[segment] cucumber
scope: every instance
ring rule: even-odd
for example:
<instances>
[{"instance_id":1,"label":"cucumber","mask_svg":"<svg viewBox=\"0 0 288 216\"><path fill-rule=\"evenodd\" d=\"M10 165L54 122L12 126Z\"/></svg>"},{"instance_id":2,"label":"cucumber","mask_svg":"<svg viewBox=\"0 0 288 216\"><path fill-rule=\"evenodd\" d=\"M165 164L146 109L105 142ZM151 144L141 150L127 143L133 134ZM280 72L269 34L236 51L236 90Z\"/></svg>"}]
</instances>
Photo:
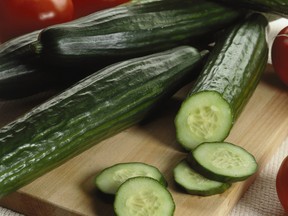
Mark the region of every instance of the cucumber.
<instances>
[{"instance_id":1,"label":"cucumber","mask_svg":"<svg viewBox=\"0 0 288 216\"><path fill-rule=\"evenodd\" d=\"M173 170L174 179L177 184L178 185L190 194L195 195L205 196L209 196L222 193L228 189L232 185L229 183L225 183L209 179L201 175L192 168L186 160L181 160L176 166Z\"/></svg>"},{"instance_id":2,"label":"cucumber","mask_svg":"<svg viewBox=\"0 0 288 216\"><path fill-rule=\"evenodd\" d=\"M30 96L49 89L55 88L58 84L57 73L54 75L44 72L43 68L39 62L39 58L29 47L31 43L36 41L40 31L37 31L12 39L0 45L0 99L15 99L27 96Z\"/></svg>"},{"instance_id":3,"label":"cucumber","mask_svg":"<svg viewBox=\"0 0 288 216\"><path fill-rule=\"evenodd\" d=\"M139 162L130 162L128 163L121 163L108 167L103 170L96 176L95 183L97 188L102 192L106 194L110 194L114 195L118 189L120 185L128 179L134 177L141 176L150 177L155 179L161 183L162 185L167 186L167 182L166 180L160 171L155 167L154 166Z\"/></svg>"},{"instance_id":4,"label":"cucumber","mask_svg":"<svg viewBox=\"0 0 288 216\"><path fill-rule=\"evenodd\" d=\"M198 146L192 151L187 156L189 164L198 172L202 175L208 178L216 181L225 182L234 182L241 181L245 180L256 172L258 168L257 162L253 155L243 148L234 144L226 142L213 142L211 143L203 143Z\"/></svg>"},{"instance_id":5,"label":"cucumber","mask_svg":"<svg viewBox=\"0 0 288 216\"><path fill-rule=\"evenodd\" d=\"M194 76L194 69L202 62L202 56L194 47L182 46L170 50L117 63L96 72L80 81L70 88L30 111L30 112L0 129L0 197L10 193L23 186L92 146L109 137L141 121L161 104L165 100L169 98Z\"/></svg>"},{"instance_id":6,"label":"cucumber","mask_svg":"<svg viewBox=\"0 0 288 216\"><path fill-rule=\"evenodd\" d=\"M154 179L147 177L135 177L129 179L122 184L119 188L116 194L114 204L114 209L117 216L130 216L141 215L166 216L170 216L174 215L175 207L175 203L171 194L164 186Z\"/></svg>"},{"instance_id":7,"label":"cucumber","mask_svg":"<svg viewBox=\"0 0 288 216\"><path fill-rule=\"evenodd\" d=\"M288 1L286 0L213 0L216 2L223 2L230 6L235 6L239 8L239 6L255 10L261 12L273 13L282 16L287 17L288 15Z\"/></svg>"},{"instance_id":8,"label":"cucumber","mask_svg":"<svg viewBox=\"0 0 288 216\"><path fill-rule=\"evenodd\" d=\"M74 68L67 71L51 65L45 65L39 55L34 52L31 48L36 41L41 30L38 30L10 40L0 45L0 99L11 100L31 96L46 91L53 90L55 93L65 89L86 76L89 71L85 70L83 66L81 68L83 72L79 73L79 68Z\"/></svg>"},{"instance_id":9,"label":"cucumber","mask_svg":"<svg viewBox=\"0 0 288 216\"><path fill-rule=\"evenodd\" d=\"M142 3L129 3L109 9L97 12L81 19L66 24L58 25L46 28L40 33L38 43L34 44L35 52L39 53L50 64L54 64L65 67L73 67L78 64L87 65L93 64L98 67L102 67L118 61L145 55L169 49L179 45L188 44L194 46L205 37L211 38L211 34L232 24L237 20L242 17L243 13L241 10L228 7L214 2L203 0L184 0L180 2L173 0L161 0Z\"/></svg>"},{"instance_id":10,"label":"cucumber","mask_svg":"<svg viewBox=\"0 0 288 216\"><path fill-rule=\"evenodd\" d=\"M267 20L262 14L252 14L246 19L233 26L217 41L210 54L204 67L194 85L183 102L177 113L175 120L176 133L178 142L187 150L191 150L201 143L206 142L223 141L229 134L234 124L254 92L266 67L268 59L268 46L266 40L266 32Z\"/></svg>"}]
</instances>

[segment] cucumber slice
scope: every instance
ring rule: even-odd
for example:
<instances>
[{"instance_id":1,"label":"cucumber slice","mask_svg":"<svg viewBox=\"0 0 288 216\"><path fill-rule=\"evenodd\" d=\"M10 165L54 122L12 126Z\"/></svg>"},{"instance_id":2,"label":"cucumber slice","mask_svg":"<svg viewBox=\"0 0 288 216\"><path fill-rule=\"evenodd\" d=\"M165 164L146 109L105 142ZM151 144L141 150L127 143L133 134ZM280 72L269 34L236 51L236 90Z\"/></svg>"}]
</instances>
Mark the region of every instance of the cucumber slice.
<instances>
[{"instance_id":1,"label":"cucumber slice","mask_svg":"<svg viewBox=\"0 0 288 216\"><path fill-rule=\"evenodd\" d=\"M121 216L147 216L173 216L175 209L175 204L172 196L170 192L161 184L156 180L149 177L135 177L129 179L122 184L116 194L114 204L114 208L116 215Z\"/></svg>"},{"instance_id":2,"label":"cucumber slice","mask_svg":"<svg viewBox=\"0 0 288 216\"><path fill-rule=\"evenodd\" d=\"M190 96L183 102L181 107L179 111L176 116L175 121L177 138L181 145L187 150L192 150L198 145L203 142L222 141L227 137L232 126L233 122L233 118L231 110L229 105L226 101L218 92L214 91L203 91Z\"/></svg>"},{"instance_id":3,"label":"cucumber slice","mask_svg":"<svg viewBox=\"0 0 288 216\"><path fill-rule=\"evenodd\" d=\"M175 182L182 188L190 194L195 195L208 196L222 193L228 189L231 185L230 183L225 183L217 181L211 180L201 175L191 168L191 167L186 160L181 160L176 166L173 171L174 177Z\"/></svg>"},{"instance_id":4,"label":"cucumber slice","mask_svg":"<svg viewBox=\"0 0 288 216\"><path fill-rule=\"evenodd\" d=\"M96 176L95 181L96 187L102 192L106 194L110 194L114 195L118 189L120 185L128 179L134 177L141 176L150 177L155 179L160 182L163 186L167 186L167 182L161 172L155 167L144 163L138 162L132 162L128 163L120 163L109 167L103 170Z\"/></svg>"},{"instance_id":5,"label":"cucumber slice","mask_svg":"<svg viewBox=\"0 0 288 216\"><path fill-rule=\"evenodd\" d=\"M241 147L227 142L215 142L213 143L202 143L196 148L188 154L188 161L191 166L198 172L202 175L208 178L216 181L227 182L233 182L245 180L256 172L258 168L258 165L253 155Z\"/></svg>"}]
</instances>

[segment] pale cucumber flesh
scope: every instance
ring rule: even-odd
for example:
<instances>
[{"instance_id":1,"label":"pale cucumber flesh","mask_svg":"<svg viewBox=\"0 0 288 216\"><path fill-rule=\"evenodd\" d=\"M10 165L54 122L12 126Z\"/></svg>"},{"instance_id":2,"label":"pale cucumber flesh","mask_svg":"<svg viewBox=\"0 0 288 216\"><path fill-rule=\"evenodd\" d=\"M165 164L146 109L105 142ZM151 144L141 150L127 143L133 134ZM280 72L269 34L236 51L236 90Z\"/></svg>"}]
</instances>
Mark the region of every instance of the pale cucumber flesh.
<instances>
[{"instance_id":1,"label":"pale cucumber flesh","mask_svg":"<svg viewBox=\"0 0 288 216\"><path fill-rule=\"evenodd\" d=\"M118 189L120 185L128 179L134 177L141 176L154 178L155 179L165 186L167 186L167 183L164 177L160 171L155 167L141 162L131 162L129 163L121 163L113 165L104 169L96 176L95 181L96 186L101 192L114 195Z\"/></svg>"},{"instance_id":2,"label":"pale cucumber flesh","mask_svg":"<svg viewBox=\"0 0 288 216\"><path fill-rule=\"evenodd\" d=\"M218 92L214 91L203 91L192 95L187 97L182 104L177 114L175 119L175 123L177 138L178 142L187 150L192 150L201 143L206 142L223 141L228 135L232 127L233 121L233 115L231 109L229 105L226 101Z\"/></svg>"},{"instance_id":3,"label":"pale cucumber flesh","mask_svg":"<svg viewBox=\"0 0 288 216\"><path fill-rule=\"evenodd\" d=\"M175 204L170 192L164 186L154 179L147 177L135 177L129 179L122 184L116 194L114 204L114 208L116 215L121 216L156 216L173 216L175 209Z\"/></svg>"},{"instance_id":4,"label":"pale cucumber flesh","mask_svg":"<svg viewBox=\"0 0 288 216\"><path fill-rule=\"evenodd\" d=\"M226 142L216 142L214 143L203 143L195 149L188 154L188 160L190 164L196 171L200 173L206 177L217 181L228 182L233 182L245 180L256 172L258 168L258 165L255 157L242 147Z\"/></svg>"}]
</instances>

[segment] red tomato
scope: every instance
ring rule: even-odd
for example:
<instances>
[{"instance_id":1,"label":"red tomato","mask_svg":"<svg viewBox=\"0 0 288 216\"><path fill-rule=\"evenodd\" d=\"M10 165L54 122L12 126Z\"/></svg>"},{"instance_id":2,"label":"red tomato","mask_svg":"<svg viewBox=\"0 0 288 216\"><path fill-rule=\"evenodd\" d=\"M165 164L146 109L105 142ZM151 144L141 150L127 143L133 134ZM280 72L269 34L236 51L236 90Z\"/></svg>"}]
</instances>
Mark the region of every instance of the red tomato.
<instances>
[{"instance_id":1,"label":"red tomato","mask_svg":"<svg viewBox=\"0 0 288 216\"><path fill-rule=\"evenodd\" d=\"M3 42L14 37L39 29L46 27L50 25L61 23L72 20L74 17L74 8L72 0L0 0L0 42Z\"/></svg>"},{"instance_id":2,"label":"red tomato","mask_svg":"<svg viewBox=\"0 0 288 216\"><path fill-rule=\"evenodd\" d=\"M274 40L272 46L272 54L271 52L272 63L275 71L283 82L287 85L288 85L288 26L286 27L280 31Z\"/></svg>"},{"instance_id":3,"label":"red tomato","mask_svg":"<svg viewBox=\"0 0 288 216\"><path fill-rule=\"evenodd\" d=\"M276 188L279 199L282 205L286 212L288 212L288 155L283 161L278 171L276 179Z\"/></svg>"},{"instance_id":4,"label":"red tomato","mask_svg":"<svg viewBox=\"0 0 288 216\"><path fill-rule=\"evenodd\" d=\"M128 0L73 0L75 13L75 18L78 18L89 14L97 11L113 7L118 5L130 1Z\"/></svg>"}]
</instances>

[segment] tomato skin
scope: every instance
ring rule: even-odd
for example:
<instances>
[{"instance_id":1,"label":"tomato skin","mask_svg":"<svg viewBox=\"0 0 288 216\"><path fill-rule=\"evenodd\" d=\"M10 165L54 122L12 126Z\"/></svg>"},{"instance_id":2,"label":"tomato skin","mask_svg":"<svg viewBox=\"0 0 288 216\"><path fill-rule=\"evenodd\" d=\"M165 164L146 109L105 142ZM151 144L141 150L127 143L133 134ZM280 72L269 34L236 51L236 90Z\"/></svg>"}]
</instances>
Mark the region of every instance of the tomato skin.
<instances>
[{"instance_id":1,"label":"tomato skin","mask_svg":"<svg viewBox=\"0 0 288 216\"><path fill-rule=\"evenodd\" d=\"M0 0L0 42L3 42L20 35L55 24L66 22L72 20L74 17L74 8L72 0Z\"/></svg>"},{"instance_id":2,"label":"tomato skin","mask_svg":"<svg viewBox=\"0 0 288 216\"><path fill-rule=\"evenodd\" d=\"M284 28L277 34L277 35L273 42L272 47L271 55L272 63L273 66L275 71L283 82L287 85L288 85L288 26Z\"/></svg>"},{"instance_id":3,"label":"tomato skin","mask_svg":"<svg viewBox=\"0 0 288 216\"><path fill-rule=\"evenodd\" d=\"M75 17L76 18L82 17L94 12L105 9L117 6L118 5L130 1L128 0L73 0L74 5Z\"/></svg>"},{"instance_id":4,"label":"tomato skin","mask_svg":"<svg viewBox=\"0 0 288 216\"><path fill-rule=\"evenodd\" d=\"M277 174L276 181L276 189L278 197L285 211L288 213L288 155L282 162Z\"/></svg>"}]
</instances>

